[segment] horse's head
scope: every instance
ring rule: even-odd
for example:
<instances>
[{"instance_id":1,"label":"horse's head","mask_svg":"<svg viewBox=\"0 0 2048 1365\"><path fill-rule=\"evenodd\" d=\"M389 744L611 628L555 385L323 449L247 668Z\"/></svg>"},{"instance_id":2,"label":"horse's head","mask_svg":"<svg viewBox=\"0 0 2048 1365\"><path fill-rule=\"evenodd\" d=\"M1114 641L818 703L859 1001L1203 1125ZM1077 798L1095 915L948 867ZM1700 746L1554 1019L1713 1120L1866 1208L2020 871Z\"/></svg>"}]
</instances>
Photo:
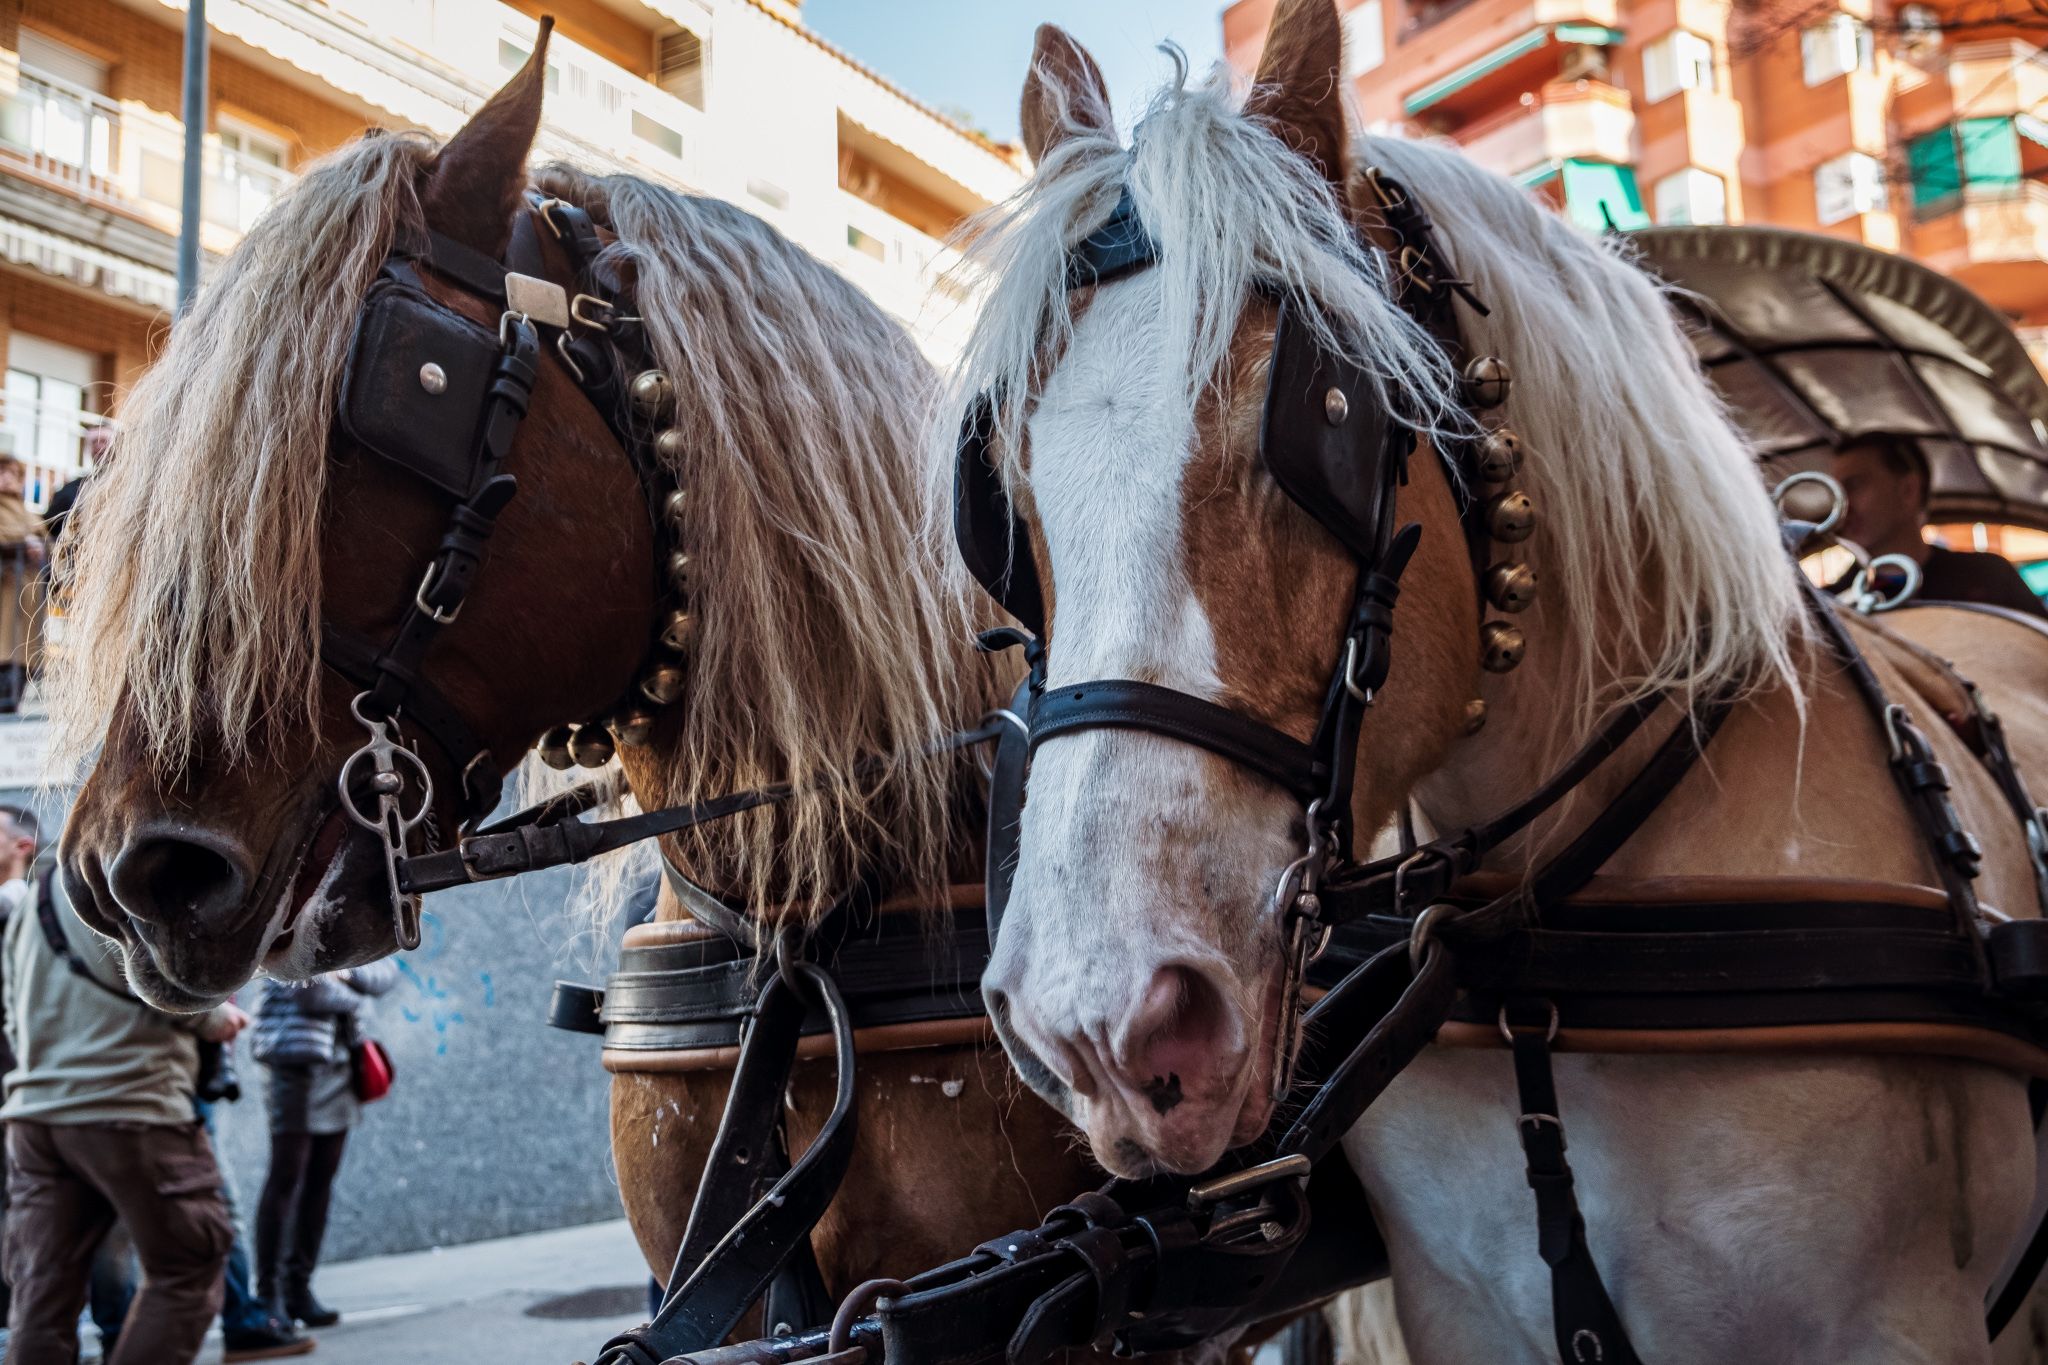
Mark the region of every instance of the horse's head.
<instances>
[{"instance_id":1,"label":"horse's head","mask_svg":"<svg viewBox=\"0 0 2048 1365\"><path fill-rule=\"evenodd\" d=\"M381 839L345 816L341 783L372 809L371 764L342 765L369 737L351 706L379 680L375 659L444 595L422 576L432 561L467 577L474 563L438 553L458 522L488 535L486 556L452 620L430 624L427 648L399 664L417 676L390 682L399 737L432 779L422 836L448 841L547 726L594 717L629 693L656 631L655 531L640 481L602 414L553 355L536 360L529 408L501 462L518 490L487 529L472 494L505 301L482 293L527 208L525 165L541 114L545 31L529 64L442 148L411 137L371 136L314 169L224 264L130 400L121 456L86 495L71 601L77 627L65 698L77 730L105 736L65 832L65 876L84 920L126 948L131 978L153 1002L188 1009L222 997L263 967L298 975L363 961L392 950L395 933ZM543 231L531 269L576 292L570 257ZM401 762L407 815L427 797L417 769ZM485 278L464 280L435 265L461 255ZM406 306L378 312L367 300L403 294Z\"/></svg>"},{"instance_id":2,"label":"horse's head","mask_svg":"<svg viewBox=\"0 0 2048 1365\"><path fill-rule=\"evenodd\" d=\"M1448 363L1437 343L1394 304L1374 247L1361 243L1343 106L1339 30L1330 0L1283 0L1256 83L1240 112L1216 89L1171 93L1139 128L1133 151L1117 151L1096 67L1063 33L1042 28L1023 107L1047 220L1008 224L995 300L976 342L984 379L1025 400L1003 404L989 446L1005 472L1044 583L1051 699L1087 679L1122 679L1189 694L1308 743L1326 705L1361 578L1355 553L1278 482L1263 446L1281 303L1317 349L1356 362L1346 391L1273 382L1272 404L1310 402L1317 431L1406 433L1338 443L1362 485L1453 409ZM1002 1037L1027 1080L1086 1129L1098 1160L1119 1173L1202 1169L1267 1123L1282 1002L1282 920L1269 909L1284 871L1304 854L1305 796L1199 743L1101 718L1035 749L1011 904L985 984ZM1392 673L1364 721L1351 819L1363 844L1467 725L1480 673L1475 583L1451 480L1424 435L1401 475L1388 476L1394 523L1423 528L1393 614ZM1108 279L1047 269L1124 194L1157 247L1154 262ZM1006 294L1026 274L1040 282L1036 300Z\"/></svg>"}]
</instances>

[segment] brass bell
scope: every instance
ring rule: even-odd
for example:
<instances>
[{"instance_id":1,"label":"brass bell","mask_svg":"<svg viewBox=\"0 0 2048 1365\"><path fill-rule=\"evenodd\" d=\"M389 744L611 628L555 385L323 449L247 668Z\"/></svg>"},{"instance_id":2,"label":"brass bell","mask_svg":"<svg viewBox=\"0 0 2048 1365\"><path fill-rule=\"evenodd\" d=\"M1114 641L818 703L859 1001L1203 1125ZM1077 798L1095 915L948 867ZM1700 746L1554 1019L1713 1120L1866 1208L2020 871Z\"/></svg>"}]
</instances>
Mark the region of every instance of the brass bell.
<instances>
[{"instance_id":1,"label":"brass bell","mask_svg":"<svg viewBox=\"0 0 2048 1365\"><path fill-rule=\"evenodd\" d=\"M1464 710L1464 735L1469 736L1477 734L1484 726L1487 713L1487 703L1482 699L1475 698L1467 703Z\"/></svg>"},{"instance_id":2,"label":"brass bell","mask_svg":"<svg viewBox=\"0 0 2048 1365\"><path fill-rule=\"evenodd\" d=\"M1537 588L1537 575L1529 564L1502 562L1489 567L1485 576L1485 595L1491 604L1502 611L1518 613L1527 609L1535 599Z\"/></svg>"},{"instance_id":3,"label":"brass bell","mask_svg":"<svg viewBox=\"0 0 2048 1365\"><path fill-rule=\"evenodd\" d=\"M1500 621L1486 621L1481 626L1482 648L1482 666L1487 672L1504 673L1511 671L1521 663L1526 651L1526 637L1519 627Z\"/></svg>"},{"instance_id":4,"label":"brass bell","mask_svg":"<svg viewBox=\"0 0 2048 1365\"><path fill-rule=\"evenodd\" d=\"M609 732L601 725L592 724L583 726L578 730L570 746L570 751L577 764L587 768L602 767L611 760L615 751L614 741Z\"/></svg>"},{"instance_id":5,"label":"brass bell","mask_svg":"<svg viewBox=\"0 0 2048 1365\"><path fill-rule=\"evenodd\" d=\"M680 525L687 503L686 496L682 489L678 488L670 491L666 496L663 504L664 514L671 524Z\"/></svg>"},{"instance_id":6,"label":"brass bell","mask_svg":"<svg viewBox=\"0 0 2048 1365\"><path fill-rule=\"evenodd\" d=\"M654 444L655 453L663 461L672 465L680 461L687 449L687 438L679 428L669 428L662 431L655 437Z\"/></svg>"},{"instance_id":7,"label":"brass bell","mask_svg":"<svg viewBox=\"0 0 2048 1365\"><path fill-rule=\"evenodd\" d=\"M539 756L544 764L558 770L565 770L575 765L571 752L570 744L574 734L572 727L565 725L558 725L545 732L538 744Z\"/></svg>"},{"instance_id":8,"label":"brass bell","mask_svg":"<svg viewBox=\"0 0 2048 1365\"><path fill-rule=\"evenodd\" d=\"M621 713L612 720L611 727L615 739L620 743L637 746L645 745L650 737L656 718L653 712L636 708Z\"/></svg>"},{"instance_id":9,"label":"brass bell","mask_svg":"<svg viewBox=\"0 0 2048 1365\"><path fill-rule=\"evenodd\" d=\"M688 591L691 586L694 563L692 556L682 550L670 553L667 564L668 576L677 590Z\"/></svg>"},{"instance_id":10,"label":"brass bell","mask_svg":"<svg viewBox=\"0 0 2048 1365\"><path fill-rule=\"evenodd\" d=\"M641 680L640 689L643 695L658 705L668 705L680 697L685 687L686 677L683 669L670 663L651 668Z\"/></svg>"},{"instance_id":11,"label":"brass bell","mask_svg":"<svg viewBox=\"0 0 2048 1365\"><path fill-rule=\"evenodd\" d=\"M1524 491L1511 491L1490 499L1485 505L1485 523L1489 534L1493 539L1506 543L1517 543L1527 539L1533 534L1535 523L1533 502Z\"/></svg>"},{"instance_id":12,"label":"brass bell","mask_svg":"<svg viewBox=\"0 0 2048 1365\"><path fill-rule=\"evenodd\" d=\"M687 649L694 637L698 623L697 614L688 611L677 610L669 613L665 620L660 637L662 647L671 652L680 653Z\"/></svg>"},{"instance_id":13,"label":"brass bell","mask_svg":"<svg viewBox=\"0 0 2048 1365\"><path fill-rule=\"evenodd\" d=\"M1463 390L1466 401L1470 406L1482 409L1500 407L1508 398L1511 382L1511 374L1506 362L1497 356L1481 355L1469 361L1463 369Z\"/></svg>"},{"instance_id":14,"label":"brass bell","mask_svg":"<svg viewBox=\"0 0 2048 1365\"><path fill-rule=\"evenodd\" d=\"M1476 460L1477 472L1482 480L1489 483L1502 483L1513 477L1522 464L1522 451L1518 436L1509 428L1503 427L1487 433L1476 446Z\"/></svg>"},{"instance_id":15,"label":"brass bell","mask_svg":"<svg viewBox=\"0 0 2048 1365\"><path fill-rule=\"evenodd\" d=\"M646 370L635 376L630 385L630 396L637 409L645 416L658 417L664 414L673 398L673 387L667 374L658 370Z\"/></svg>"}]
</instances>

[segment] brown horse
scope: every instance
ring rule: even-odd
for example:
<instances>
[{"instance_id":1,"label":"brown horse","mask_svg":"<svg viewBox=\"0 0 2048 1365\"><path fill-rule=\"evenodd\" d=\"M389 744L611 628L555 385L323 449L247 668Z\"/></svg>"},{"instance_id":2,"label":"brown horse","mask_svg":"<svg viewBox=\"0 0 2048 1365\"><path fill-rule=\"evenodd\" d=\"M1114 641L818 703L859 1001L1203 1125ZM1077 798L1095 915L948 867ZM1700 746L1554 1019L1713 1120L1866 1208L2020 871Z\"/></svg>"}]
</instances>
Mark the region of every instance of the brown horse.
<instances>
[{"instance_id":1,"label":"brown horse","mask_svg":"<svg viewBox=\"0 0 2048 1365\"><path fill-rule=\"evenodd\" d=\"M755 910L810 916L867 868L931 905L951 875L979 876L963 811L979 803L976 766L926 747L992 705L1003 682L973 653L965 595L915 548L922 497L919 450L934 378L906 333L851 286L760 221L722 202L556 169L540 185L591 215L637 300L652 355L673 390L674 417L652 446L675 490L654 513L618 441L550 344L504 468L519 481L461 609L425 654L422 672L480 742L485 777L500 777L550 726L609 715L631 793L647 808L780 781L798 793L778 810L665 841L663 853L694 881ZM364 735L350 708L360 687L321 663L322 622L380 642L396 630L450 516L450 497L347 435L335 419L359 311L386 258L440 237L501 260L529 207L526 165L542 104L546 25L528 65L443 147L414 136L370 136L308 170L227 260L127 404L121 459L95 488L70 582L78 666L60 689L73 742L100 746L64 837L65 882L85 922L120 945L137 989L169 1010L207 1006L261 971L297 977L389 954L396 941L380 841L344 818L337 777ZM1000 1053L986 1043L864 1057L860 1070L861 1141L848 1181L815 1240L829 1287L916 1269L1016 1226L1098 1178L1059 1130L1058 1115L1012 1085ZM637 1073L615 1082L614 1135L622 1197L651 1267L667 1274L718 1118L724 1073ZM438 793L423 836L458 828L468 773L404 712L398 726ZM423 267L421 286L438 305L502 337L501 309L456 279ZM805 1066L792 1092L788 1126L800 1147L823 1112L821 1067ZM695 635L644 673L649 648L681 602ZM535 225L547 278L577 291L570 257ZM619 703L643 682L675 703L647 716ZM673 517L679 552L655 569L657 515ZM611 746L588 724L577 744L598 759Z\"/></svg>"},{"instance_id":2,"label":"brown horse","mask_svg":"<svg viewBox=\"0 0 2048 1365\"><path fill-rule=\"evenodd\" d=\"M1341 28L1333 0L1281 0L1249 94L1212 84L1167 92L1122 146L1095 65L1062 33L1047 31L1026 95L1039 172L977 243L991 287L958 387L1008 395L989 442L1051 594L1047 696L1133 680L1211 702L1307 743L1333 686L1360 564L1277 479L1259 444L1276 346L1276 299L1364 378L1311 395L1334 428L1368 409L1417 431L1392 524L1422 527L1392 615L1393 667L1362 722L1351 826L1377 830L1411 798L1436 829L1470 829L1536 790L1621 701L1659 699L1659 714L1566 804L1483 860L1501 888L1521 886L1613 803L1699 698L1725 698L1729 716L1702 758L1591 882L1782 905L1796 886L1970 911L1972 934L2039 910L2022 824L1945 713L1961 695L1893 634L1957 659L2003 716L2035 793L2048 788L2048 635L2026 625L1931 608L1848 628L1898 708L1879 720L1809 614L1756 470L1654 286L1626 260L1448 149L1352 134L1346 123ZM1991 1032L1965 1041L1849 1025L1804 1045L1715 1029L1634 1046L1566 1021L1554 1067L1580 1208L1627 1333L1647 1361L1989 1361L1984 1299L2022 1230L2036 1169L2025 1073L2041 1074L2042 1054ZM1021 1075L1083 1127L1100 1161L1123 1175L1197 1171L1268 1125L1275 1062L1292 1047L1283 877L1302 862L1317 815L1277 782L1173 735L1099 725L1049 738L1034 755L1011 906L984 987ZM1490 1022L1447 1025L1344 1138L1387 1241L1402 1331L1417 1362L1554 1361L1559 1349L1516 1128L1559 1117L1521 1104L1506 1046ZM1492 311L1456 311L1478 394L1521 438L1486 476L1499 498L1476 528L1501 572L1475 567L1444 450L1471 442L1448 353L1397 305L1399 199L1373 172L1399 184L1434 222L1444 261ZM1932 850L1893 782L1902 716L1929 738L1962 826L1983 842L1980 906L1926 891L1955 861ZM1156 260L1073 287L1065 255L1124 205L1144 224ZM1567 1356L1616 1359L1596 1333Z\"/></svg>"}]
</instances>

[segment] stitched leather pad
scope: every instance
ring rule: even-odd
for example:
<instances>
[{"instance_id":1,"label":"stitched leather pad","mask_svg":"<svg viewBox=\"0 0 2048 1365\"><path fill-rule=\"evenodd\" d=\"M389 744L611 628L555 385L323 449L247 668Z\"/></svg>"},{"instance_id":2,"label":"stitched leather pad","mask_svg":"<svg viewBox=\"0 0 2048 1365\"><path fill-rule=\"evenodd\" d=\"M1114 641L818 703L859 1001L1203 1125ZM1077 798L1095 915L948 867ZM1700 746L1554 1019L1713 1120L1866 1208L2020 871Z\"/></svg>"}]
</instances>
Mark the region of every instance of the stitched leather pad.
<instances>
[{"instance_id":1,"label":"stitched leather pad","mask_svg":"<svg viewBox=\"0 0 2048 1365\"><path fill-rule=\"evenodd\" d=\"M1382 477L1381 461L1390 455L1387 439L1391 417L1375 402L1369 377L1360 368L1325 352L1302 322L1293 300L1281 301L1261 426L1260 449L1266 468L1288 497L1338 538L1355 557L1368 559L1376 555L1382 493L1391 483ZM1331 423L1325 397L1333 387L1344 393L1347 409L1343 422Z\"/></svg>"},{"instance_id":2,"label":"stitched leather pad","mask_svg":"<svg viewBox=\"0 0 2048 1365\"><path fill-rule=\"evenodd\" d=\"M389 275L372 287L360 317L339 408L344 431L363 446L458 497L468 494L473 477L476 449L475 430L499 347L495 335ZM438 365L447 380L441 393L430 393L420 379L424 365Z\"/></svg>"}]
</instances>

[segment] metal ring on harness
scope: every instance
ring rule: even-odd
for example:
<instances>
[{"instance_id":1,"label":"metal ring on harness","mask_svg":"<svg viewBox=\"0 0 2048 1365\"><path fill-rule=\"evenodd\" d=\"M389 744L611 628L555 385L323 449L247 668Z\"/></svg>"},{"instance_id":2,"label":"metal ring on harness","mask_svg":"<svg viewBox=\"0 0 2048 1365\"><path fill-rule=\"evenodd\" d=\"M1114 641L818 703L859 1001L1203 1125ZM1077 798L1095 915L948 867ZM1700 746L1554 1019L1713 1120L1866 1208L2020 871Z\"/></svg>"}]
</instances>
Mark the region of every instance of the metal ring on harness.
<instances>
[{"instance_id":1,"label":"metal ring on harness","mask_svg":"<svg viewBox=\"0 0 2048 1365\"><path fill-rule=\"evenodd\" d=\"M1415 972L1420 972L1427 958L1428 951L1434 944L1434 924L1441 914L1454 912L1455 907L1439 902L1424 908L1415 918L1411 926L1408 943L1411 967Z\"/></svg>"},{"instance_id":2,"label":"metal ring on harness","mask_svg":"<svg viewBox=\"0 0 2048 1365\"><path fill-rule=\"evenodd\" d=\"M1783 516L1788 493L1800 486L1818 486L1830 493L1832 500L1829 513L1825 518L1813 524L1812 535L1816 538L1830 536L1846 515L1846 492L1840 482L1824 472L1810 470L1793 474L1779 483L1772 493L1773 504Z\"/></svg>"},{"instance_id":3,"label":"metal ring on harness","mask_svg":"<svg viewBox=\"0 0 2048 1365\"><path fill-rule=\"evenodd\" d=\"M900 1280L889 1278L877 1278L863 1282L850 1291L841 1302L834 1316L828 1340L826 1360L836 1361L844 1356L848 1365L865 1358L866 1350L853 1344L851 1338L853 1324L885 1296L911 1293L910 1286Z\"/></svg>"},{"instance_id":4,"label":"metal ring on harness","mask_svg":"<svg viewBox=\"0 0 2048 1365\"><path fill-rule=\"evenodd\" d=\"M1544 1000L1549 1012L1545 1043L1554 1042L1559 1032L1560 1018L1558 1009L1554 1001ZM1507 1016L1507 1007L1504 1003L1498 1012L1497 1023L1499 1031L1503 1039L1511 1048L1514 1044L1513 1026L1509 1022Z\"/></svg>"},{"instance_id":5,"label":"metal ring on harness","mask_svg":"<svg viewBox=\"0 0 2048 1365\"><path fill-rule=\"evenodd\" d=\"M1851 583L1848 594L1854 609L1865 615L1887 612L1901 606L1918 591L1922 580L1921 565L1907 554L1892 553L1874 557L1862 566ZM1883 567L1897 568L1903 577L1903 584L1888 597L1876 591L1874 586L1878 570Z\"/></svg>"}]
</instances>

